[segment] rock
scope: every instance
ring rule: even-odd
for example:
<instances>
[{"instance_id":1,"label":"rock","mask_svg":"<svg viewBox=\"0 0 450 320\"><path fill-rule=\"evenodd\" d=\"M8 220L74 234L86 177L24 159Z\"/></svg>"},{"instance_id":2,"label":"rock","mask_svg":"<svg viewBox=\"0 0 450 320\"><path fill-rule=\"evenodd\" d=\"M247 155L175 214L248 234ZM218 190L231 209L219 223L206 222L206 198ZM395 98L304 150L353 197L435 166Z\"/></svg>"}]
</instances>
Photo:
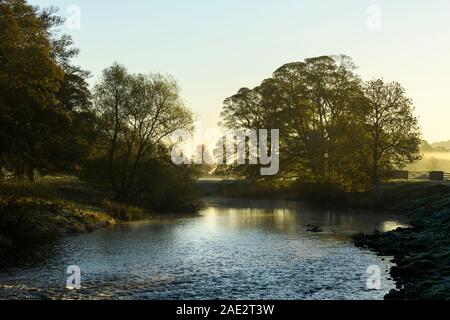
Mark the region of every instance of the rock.
<instances>
[{"instance_id":1,"label":"rock","mask_svg":"<svg viewBox=\"0 0 450 320\"><path fill-rule=\"evenodd\" d=\"M312 232L317 233L323 232L323 230L321 230L319 226L315 226L309 229L307 229L308 232Z\"/></svg>"},{"instance_id":2,"label":"rock","mask_svg":"<svg viewBox=\"0 0 450 320\"><path fill-rule=\"evenodd\" d=\"M407 215L411 218L410 228L401 228L385 233L375 232L371 235L364 235L360 234L353 237L354 242L357 246L366 247L384 256L393 256L391 263L397 264L390 269L391 278L396 282L396 290L391 290L384 299L431 300L449 299L450 295L450 242L449 238L450 228L450 185L409 184L400 186L399 190L404 190L403 195L391 197L395 202L396 206L390 206L390 210ZM409 188L415 188L414 192Z\"/></svg>"}]
</instances>

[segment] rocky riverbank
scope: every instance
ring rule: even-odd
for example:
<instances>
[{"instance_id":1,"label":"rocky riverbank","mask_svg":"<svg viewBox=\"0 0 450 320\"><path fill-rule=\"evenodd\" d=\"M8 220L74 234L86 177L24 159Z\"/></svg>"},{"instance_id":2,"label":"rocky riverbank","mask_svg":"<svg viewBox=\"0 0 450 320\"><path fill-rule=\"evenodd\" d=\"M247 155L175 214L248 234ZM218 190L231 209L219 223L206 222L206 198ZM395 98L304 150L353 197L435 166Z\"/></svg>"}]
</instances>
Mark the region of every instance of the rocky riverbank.
<instances>
[{"instance_id":1,"label":"rocky riverbank","mask_svg":"<svg viewBox=\"0 0 450 320\"><path fill-rule=\"evenodd\" d=\"M426 182L405 182L387 185L384 190L387 207L394 212L408 215L411 219L411 228L400 228L394 231L386 233L375 232L371 235L360 234L353 237L357 246L369 248L381 255L393 256L396 265L391 270L391 274L397 285L397 289L393 290L387 295L385 299L449 299L450 295L450 184Z\"/></svg>"}]
</instances>

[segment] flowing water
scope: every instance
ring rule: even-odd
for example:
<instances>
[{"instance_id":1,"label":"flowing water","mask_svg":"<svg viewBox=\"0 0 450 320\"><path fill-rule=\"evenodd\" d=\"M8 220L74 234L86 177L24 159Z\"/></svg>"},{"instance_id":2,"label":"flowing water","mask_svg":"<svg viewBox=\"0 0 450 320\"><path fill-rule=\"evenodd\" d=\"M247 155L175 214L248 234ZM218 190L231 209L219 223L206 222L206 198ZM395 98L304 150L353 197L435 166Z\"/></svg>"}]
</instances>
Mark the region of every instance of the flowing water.
<instances>
[{"instance_id":1,"label":"flowing water","mask_svg":"<svg viewBox=\"0 0 450 320\"><path fill-rule=\"evenodd\" d=\"M390 257L383 258L353 245L349 236L355 233L392 230L407 223L404 217L364 211L330 210L305 205L300 203L279 201L208 199L208 205L197 217L155 219L150 221L126 224L100 230L93 233L68 236L57 243L48 254L46 260L16 268L0 271L0 299L12 298L27 299L247 299L381 299L394 285L387 271L391 268ZM72 265L80 266L81 272L81 290L66 290L67 268ZM367 289L368 269L372 265L381 269L381 290L371 290ZM323 233L307 232L308 225L320 226Z\"/></svg>"}]
</instances>

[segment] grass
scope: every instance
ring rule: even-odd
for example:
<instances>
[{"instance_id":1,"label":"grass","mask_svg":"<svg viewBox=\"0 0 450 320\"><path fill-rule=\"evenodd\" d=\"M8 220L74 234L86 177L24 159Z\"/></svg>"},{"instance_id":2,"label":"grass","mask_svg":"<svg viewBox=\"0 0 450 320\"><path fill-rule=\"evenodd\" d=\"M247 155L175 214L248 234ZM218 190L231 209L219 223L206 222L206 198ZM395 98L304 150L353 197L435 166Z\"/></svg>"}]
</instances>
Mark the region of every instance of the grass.
<instances>
[{"instance_id":1,"label":"grass","mask_svg":"<svg viewBox=\"0 0 450 320\"><path fill-rule=\"evenodd\" d=\"M144 209L129 205L118 203L110 200L107 194L94 188L89 184L81 181L75 177L67 176L61 176L57 177L45 177L38 179L33 183L27 182L17 182L2 184L0 186L0 197L21 198L27 198L51 202L68 205L83 211L90 211L103 212L113 218L122 221L127 221L140 220L148 217L148 213Z\"/></svg>"},{"instance_id":2,"label":"grass","mask_svg":"<svg viewBox=\"0 0 450 320\"><path fill-rule=\"evenodd\" d=\"M356 245L369 248L381 255L394 256L395 265L391 270L391 274L397 285L397 289L390 292L385 298L390 299L418 299L431 300L450 299L450 183L422 181L424 182L401 181L387 184L384 189L386 202L391 211L408 215L411 219L412 228L400 228L392 232L369 235L358 235L354 238Z\"/></svg>"},{"instance_id":3,"label":"grass","mask_svg":"<svg viewBox=\"0 0 450 320\"><path fill-rule=\"evenodd\" d=\"M286 200L294 200L311 202L330 203L342 201L344 194L331 186L326 184L300 183L291 181L287 182L257 181L245 180L207 180L198 182L203 196L213 196L239 198L269 199Z\"/></svg>"},{"instance_id":4,"label":"grass","mask_svg":"<svg viewBox=\"0 0 450 320\"><path fill-rule=\"evenodd\" d=\"M400 205L404 206L407 203L414 205L418 195L426 199L433 199L441 196L450 189L450 182L407 180L394 180L383 183L381 187L383 203L381 207L376 201L372 192L346 192L340 191L327 184L299 183L281 183L274 185L270 183L260 182L254 182L243 180L229 180L217 181L207 180L198 182L203 196L208 196L240 198L268 199L302 201L324 205L342 206L356 208L375 208L391 210L396 208Z\"/></svg>"},{"instance_id":5,"label":"grass","mask_svg":"<svg viewBox=\"0 0 450 320\"><path fill-rule=\"evenodd\" d=\"M142 220L148 218L149 216L144 210L144 209L119 203L109 200L103 200L102 206L107 214L117 220L124 221L131 221Z\"/></svg>"},{"instance_id":6,"label":"grass","mask_svg":"<svg viewBox=\"0 0 450 320\"><path fill-rule=\"evenodd\" d=\"M47 177L37 178L35 182L33 183L27 181L21 182L11 182L0 184L0 195L4 197L8 196L17 198L24 197L53 201L59 201L63 200L73 202L80 205L95 206L100 207L106 196L107 195L93 188L88 184L81 181L74 177L66 176L57 176L53 177Z\"/></svg>"},{"instance_id":7,"label":"grass","mask_svg":"<svg viewBox=\"0 0 450 320\"><path fill-rule=\"evenodd\" d=\"M119 221L131 221L144 219L150 217L143 209L111 201L106 194L95 189L74 177L60 176L62 177L48 177L40 178L33 183L27 182L12 182L0 184L0 263L10 259L16 259L16 253L26 249L31 249L49 242L65 234L87 232L112 225Z\"/></svg>"}]
</instances>

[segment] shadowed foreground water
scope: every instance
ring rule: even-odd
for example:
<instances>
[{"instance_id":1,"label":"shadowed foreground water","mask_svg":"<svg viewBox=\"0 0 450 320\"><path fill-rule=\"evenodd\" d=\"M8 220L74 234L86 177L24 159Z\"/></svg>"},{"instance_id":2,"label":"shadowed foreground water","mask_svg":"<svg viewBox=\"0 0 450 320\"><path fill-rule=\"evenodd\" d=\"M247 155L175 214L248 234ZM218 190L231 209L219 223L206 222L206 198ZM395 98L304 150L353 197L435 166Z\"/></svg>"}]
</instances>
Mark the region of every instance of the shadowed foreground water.
<instances>
[{"instance_id":1,"label":"shadowed foreground water","mask_svg":"<svg viewBox=\"0 0 450 320\"><path fill-rule=\"evenodd\" d=\"M127 224L97 231L93 233L70 236L60 241L49 255L48 259L37 264L0 272L0 298L39 299L255 299L381 299L394 286L387 271L391 266L388 258L384 259L370 252L355 247L350 240L351 235L358 232L389 231L407 223L404 217L360 211L329 210L316 208L293 202L208 199L208 206L199 216L179 219L161 219L145 222ZM67 276L65 271L69 265L78 265L82 271L82 289L78 291L65 290ZM368 277L367 270L370 265L379 265L382 272L382 290L367 290L366 285ZM320 225L324 233L307 233L308 225Z\"/></svg>"}]
</instances>

